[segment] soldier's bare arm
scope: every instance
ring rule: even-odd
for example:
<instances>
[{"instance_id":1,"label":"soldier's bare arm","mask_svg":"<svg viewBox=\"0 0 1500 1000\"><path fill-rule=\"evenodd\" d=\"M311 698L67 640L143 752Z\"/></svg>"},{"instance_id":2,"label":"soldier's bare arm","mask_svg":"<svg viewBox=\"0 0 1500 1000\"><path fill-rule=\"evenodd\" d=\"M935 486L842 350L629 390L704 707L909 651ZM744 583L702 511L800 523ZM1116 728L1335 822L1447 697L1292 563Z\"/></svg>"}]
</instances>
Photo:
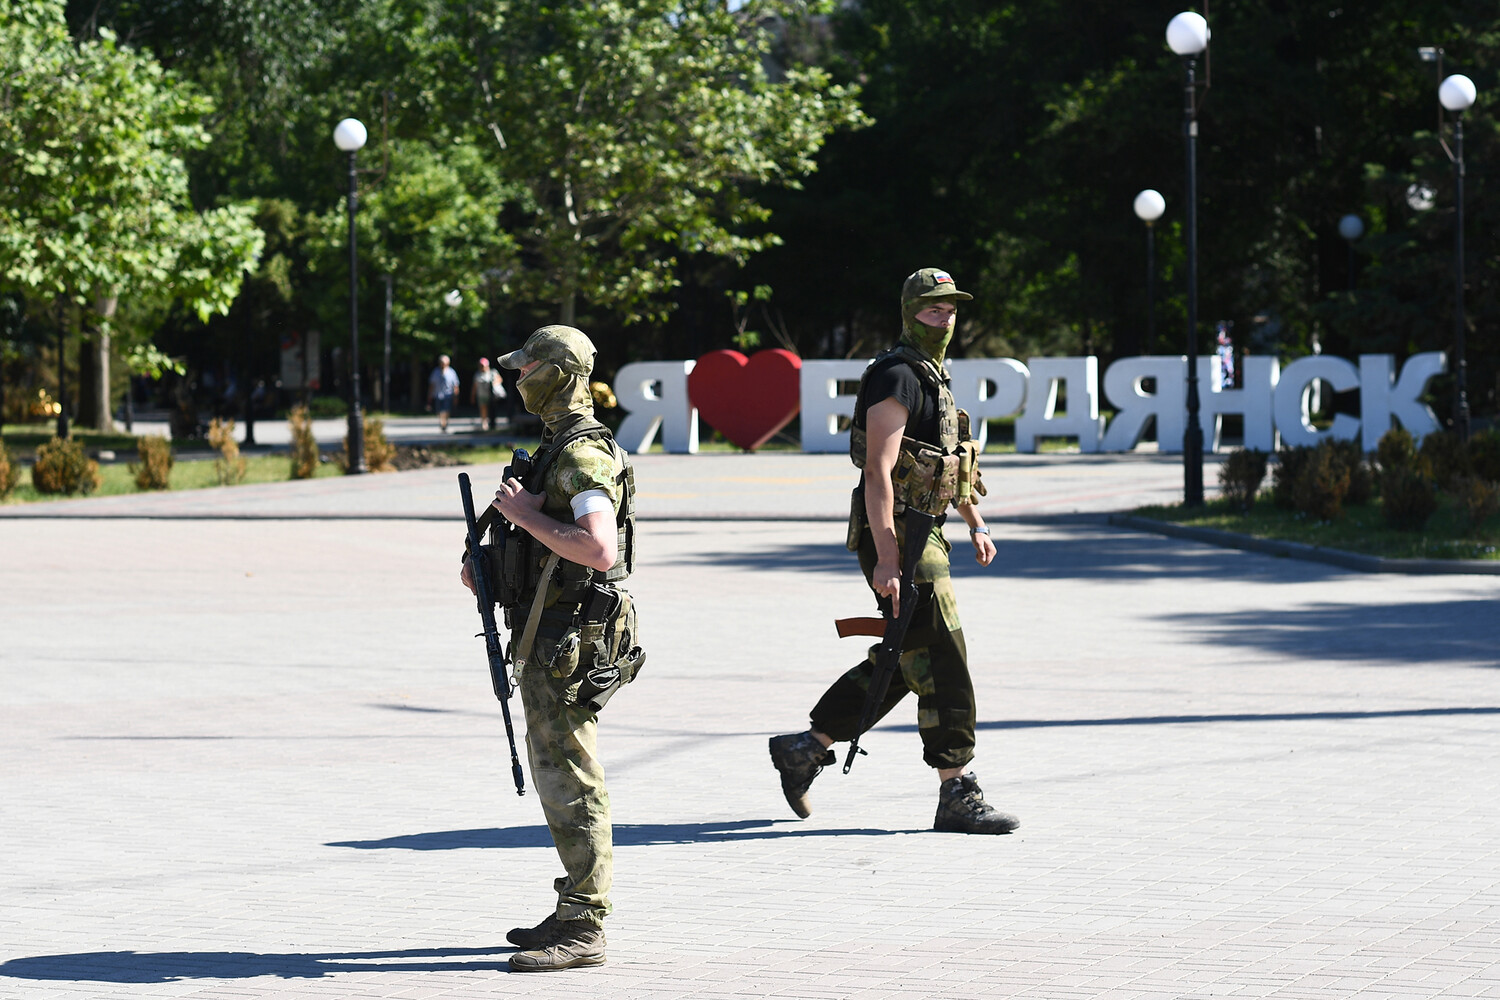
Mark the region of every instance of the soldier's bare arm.
<instances>
[{"instance_id":1,"label":"soldier's bare arm","mask_svg":"<svg viewBox=\"0 0 1500 1000\"><path fill-rule=\"evenodd\" d=\"M865 493L866 514L877 554L877 563L871 584L877 594L891 598L893 614L899 615L900 563L901 555L896 542L894 519L894 494L892 478L909 412L906 406L892 396L871 406L866 414L867 452L866 456Z\"/></svg>"},{"instance_id":2,"label":"soldier's bare arm","mask_svg":"<svg viewBox=\"0 0 1500 1000\"><path fill-rule=\"evenodd\" d=\"M511 522L534 537L563 558L602 571L608 571L617 558L617 530L614 518L609 514L598 512L587 514L570 524L556 520L541 511L543 495L526 491L519 481L513 478L502 483L492 505Z\"/></svg>"}]
</instances>

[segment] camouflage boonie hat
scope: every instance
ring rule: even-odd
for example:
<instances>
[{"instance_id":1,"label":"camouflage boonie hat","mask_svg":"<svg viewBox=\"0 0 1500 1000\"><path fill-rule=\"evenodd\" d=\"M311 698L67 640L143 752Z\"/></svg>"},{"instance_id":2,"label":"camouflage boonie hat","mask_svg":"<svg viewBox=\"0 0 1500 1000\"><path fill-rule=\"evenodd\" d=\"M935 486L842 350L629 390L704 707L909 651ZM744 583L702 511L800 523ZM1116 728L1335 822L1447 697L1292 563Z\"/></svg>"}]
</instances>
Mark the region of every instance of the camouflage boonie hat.
<instances>
[{"instance_id":1,"label":"camouflage boonie hat","mask_svg":"<svg viewBox=\"0 0 1500 1000\"><path fill-rule=\"evenodd\" d=\"M946 271L935 268L923 268L910 275L903 284L901 299L903 305L917 300L926 299L951 298L959 300L972 300L972 295L958 290L952 278Z\"/></svg>"},{"instance_id":2,"label":"camouflage boonie hat","mask_svg":"<svg viewBox=\"0 0 1500 1000\"><path fill-rule=\"evenodd\" d=\"M549 325L534 331L520 349L498 358L498 363L505 368L520 369L534 361L555 363L564 373L586 377L592 371L597 350L589 338L578 329L563 325Z\"/></svg>"}]
</instances>

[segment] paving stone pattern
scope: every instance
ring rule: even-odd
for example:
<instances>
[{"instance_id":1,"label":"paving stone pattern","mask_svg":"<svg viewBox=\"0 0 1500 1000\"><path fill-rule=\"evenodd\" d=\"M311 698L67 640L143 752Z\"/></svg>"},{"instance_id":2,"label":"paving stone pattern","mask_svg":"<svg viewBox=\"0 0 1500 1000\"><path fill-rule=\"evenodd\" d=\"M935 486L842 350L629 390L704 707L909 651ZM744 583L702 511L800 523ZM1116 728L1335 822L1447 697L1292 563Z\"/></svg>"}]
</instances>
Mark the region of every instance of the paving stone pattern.
<instances>
[{"instance_id":1,"label":"paving stone pattern","mask_svg":"<svg viewBox=\"0 0 1500 1000\"><path fill-rule=\"evenodd\" d=\"M637 593L650 657L640 680L607 707L600 729L617 822L616 882L606 967L537 977L507 974L504 930L547 913L558 866L533 797L515 797L472 604L457 583L457 526L432 520L5 520L0 521L0 998L437 998L595 995L613 998L1244 997L1500 997L1500 604L1496 579L1368 574L1124 531L1078 518L1000 524L996 567L973 566L961 528L948 530L981 709L977 773L991 801L1023 819L1017 834L988 838L930 833L938 782L921 761L910 700L874 732L850 776L828 770L813 786L813 817L798 822L782 800L765 739L800 727L822 688L863 653L862 639L838 640L830 619L872 609L836 522L655 520L643 523Z\"/></svg>"}]
</instances>

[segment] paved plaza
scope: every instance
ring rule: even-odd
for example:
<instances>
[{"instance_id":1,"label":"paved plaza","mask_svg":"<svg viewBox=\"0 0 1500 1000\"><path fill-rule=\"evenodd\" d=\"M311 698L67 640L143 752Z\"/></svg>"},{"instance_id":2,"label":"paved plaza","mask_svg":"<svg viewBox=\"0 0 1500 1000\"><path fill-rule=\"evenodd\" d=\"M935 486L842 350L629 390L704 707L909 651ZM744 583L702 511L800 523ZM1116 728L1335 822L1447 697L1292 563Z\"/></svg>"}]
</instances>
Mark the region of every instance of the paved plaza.
<instances>
[{"instance_id":1,"label":"paved plaza","mask_svg":"<svg viewBox=\"0 0 1500 1000\"><path fill-rule=\"evenodd\" d=\"M534 977L507 973L505 931L548 913L559 868L533 795L515 796L472 601L457 582L461 533L454 469L30 506L0 515L0 998L458 998L500 996L655 998L1500 997L1500 578L1369 574L1110 527L1103 515L1180 492L1181 463L1158 456L986 456L999 558L987 571L973 565L960 525L948 527L980 712L977 773L991 801L1023 820L1016 834L992 838L930 833L937 780L922 763L910 699L872 733L851 775L829 769L814 784L812 818L793 818L766 755L767 736L800 728L821 690L864 652L861 639L838 640L831 619L873 612L839 523L852 475L837 455L641 456L641 568L633 582L649 657L641 678L605 709L599 736L618 825L607 966ZM484 485L498 467L468 469Z\"/></svg>"}]
</instances>

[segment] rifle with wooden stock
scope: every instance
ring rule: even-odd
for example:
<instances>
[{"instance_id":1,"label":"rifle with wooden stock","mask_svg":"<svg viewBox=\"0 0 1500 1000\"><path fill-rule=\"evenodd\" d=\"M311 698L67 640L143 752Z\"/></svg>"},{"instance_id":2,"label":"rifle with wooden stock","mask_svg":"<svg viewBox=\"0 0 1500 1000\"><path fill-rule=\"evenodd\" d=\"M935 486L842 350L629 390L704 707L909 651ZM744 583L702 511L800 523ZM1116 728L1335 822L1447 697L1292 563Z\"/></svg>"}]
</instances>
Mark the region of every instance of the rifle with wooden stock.
<instances>
[{"instance_id":1,"label":"rifle with wooden stock","mask_svg":"<svg viewBox=\"0 0 1500 1000\"><path fill-rule=\"evenodd\" d=\"M915 578L917 566L936 519L935 515L908 506L905 512L905 535L898 604L899 614L893 617L890 612L890 600L883 598L879 601L883 619L845 619L835 622L841 637L858 634L879 635L882 639L876 658L858 728L849 748L843 767L845 775L851 770L855 756L867 754L859 745L859 740L875 723L891 682L899 670L903 648L918 601L918 593Z\"/></svg>"}]
</instances>

